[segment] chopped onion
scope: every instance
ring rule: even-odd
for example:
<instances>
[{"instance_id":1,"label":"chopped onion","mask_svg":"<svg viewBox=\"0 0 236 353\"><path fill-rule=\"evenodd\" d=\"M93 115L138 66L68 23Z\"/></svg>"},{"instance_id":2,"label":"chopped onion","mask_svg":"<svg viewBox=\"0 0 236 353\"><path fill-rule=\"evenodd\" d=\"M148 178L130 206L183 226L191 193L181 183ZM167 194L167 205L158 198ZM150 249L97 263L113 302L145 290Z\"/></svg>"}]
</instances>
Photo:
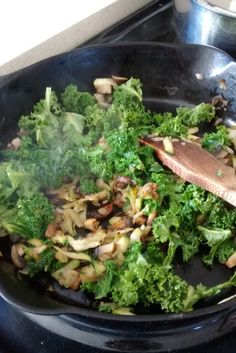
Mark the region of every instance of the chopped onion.
<instances>
[{"instance_id":1,"label":"chopped onion","mask_svg":"<svg viewBox=\"0 0 236 353\"><path fill-rule=\"evenodd\" d=\"M165 137L163 140L163 143L165 152L169 153L170 154L174 154L174 150L173 145L170 138L169 137Z\"/></svg>"}]
</instances>

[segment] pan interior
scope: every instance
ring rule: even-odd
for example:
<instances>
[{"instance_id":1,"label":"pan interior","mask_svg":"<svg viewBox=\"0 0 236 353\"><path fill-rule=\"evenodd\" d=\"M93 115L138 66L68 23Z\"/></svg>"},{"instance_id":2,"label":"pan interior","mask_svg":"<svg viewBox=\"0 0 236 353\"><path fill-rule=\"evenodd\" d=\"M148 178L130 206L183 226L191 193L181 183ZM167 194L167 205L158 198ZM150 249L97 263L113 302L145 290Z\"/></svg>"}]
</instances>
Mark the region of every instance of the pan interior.
<instances>
[{"instance_id":1,"label":"pan interior","mask_svg":"<svg viewBox=\"0 0 236 353\"><path fill-rule=\"evenodd\" d=\"M234 122L236 107L234 95L236 83L236 78L234 68L231 64L231 58L221 52L209 47L193 46L176 46L131 43L126 45L98 46L78 50L55 57L33 66L0 82L0 113L1 141L4 145L16 134L16 122L22 114L30 112L33 104L43 96L46 87L50 86L57 92L61 92L68 83L76 83L81 90L93 91L92 82L96 77L106 77L112 74L137 77L143 82L144 102L149 109L155 112L175 112L177 106L190 106L202 102L209 102L216 94L222 94L230 103L229 108L224 114L224 118ZM81 293L63 290L55 285L55 299L43 293L49 279L44 276L39 277L36 281L32 281L30 285L19 278L12 267L4 257L1 261L0 272L0 292L3 297L14 305L24 310L41 313L48 313L73 312L67 304L74 306L78 303L86 308L97 309L91 297L81 297ZM205 267L197 256L189 264L176 263L176 272L193 284L201 282L207 285L214 285L228 279L232 272L222 265L216 266L212 270ZM215 305L220 299L233 295L231 290L214 299L200 303L199 308ZM219 86L219 80L226 80L228 87L226 91ZM4 239L0 239L0 248L8 249ZM196 77L196 73L201 73L204 79L199 81ZM140 308L140 313L145 314L151 313ZM156 313L160 313L159 308L155 308Z\"/></svg>"}]
</instances>

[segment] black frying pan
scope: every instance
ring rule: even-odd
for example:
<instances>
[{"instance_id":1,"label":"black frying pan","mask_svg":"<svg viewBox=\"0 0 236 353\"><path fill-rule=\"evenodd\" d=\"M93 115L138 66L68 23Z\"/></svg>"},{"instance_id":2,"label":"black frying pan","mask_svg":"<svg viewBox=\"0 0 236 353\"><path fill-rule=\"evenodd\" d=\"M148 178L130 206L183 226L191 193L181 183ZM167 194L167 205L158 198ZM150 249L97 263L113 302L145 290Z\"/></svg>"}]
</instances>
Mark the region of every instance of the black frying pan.
<instances>
[{"instance_id":1,"label":"black frying pan","mask_svg":"<svg viewBox=\"0 0 236 353\"><path fill-rule=\"evenodd\" d=\"M136 43L130 43L87 47L75 50L43 61L19 72L0 78L0 125L1 143L5 143L15 136L17 125L17 121L21 115L30 112L33 104L43 96L46 86L50 86L57 92L61 92L68 83L76 83L81 90L93 91L92 81L98 77L107 77L111 75L132 76L140 78L143 84L145 103L151 109L158 112L173 111L180 105L190 105L209 101L217 94L221 94L230 102L229 107L223 116L228 124L236 124L236 66L231 57L216 48L193 45L175 45L152 43ZM111 329L118 330L120 337L125 337L126 341L121 339L115 348L109 344L101 343L101 347L108 349L121 351L122 345L126 344L126 351L162 351L165 347L169 347L172 338L174 348L190 346L214 338L216 334L220 336L236 327L236 298L231 299L220 305L216 303L233 295L236 291L225 292L222 297L202 303L197 309L190 313L178 314L161 314L151 315L151 313L124 318L120 316L101 313L97 312L93 300L80 293L64 290L55 285L55 296L45 294L44 287L48 285L48 278L43 276L37 280L30 283L23 281L16 274L14 269L4 256L0 264L0 295L11 304L21 310L32 313L49 315L54 314L77 314L72 319L67 315L59 317L74 327L79 324L83 326L82 332L93 329L96 334L103 333L106 337L110 335ZM230 275L230 270L220 265L213 270L206 269L196 257L190 265L180 266L179 273L194 284L200 281L207 285L212 285L226 280ZM140 349L127 343L134 336L127 336L127 326L129 332L136 332L136 341L138 336L137 332L142 332L142 344ZM197 325L205 329L198 331L197 336L186 336L186 327L191 327L191 333ZM2 238L0 242L0 250L7 255L7 248L6 239ZM162 340L159 348L155 342L157 336ZM225 80L227 89L220 84L221 79ZM149 345L154 342L155 349Z\"/></svg>"}]
</instances>

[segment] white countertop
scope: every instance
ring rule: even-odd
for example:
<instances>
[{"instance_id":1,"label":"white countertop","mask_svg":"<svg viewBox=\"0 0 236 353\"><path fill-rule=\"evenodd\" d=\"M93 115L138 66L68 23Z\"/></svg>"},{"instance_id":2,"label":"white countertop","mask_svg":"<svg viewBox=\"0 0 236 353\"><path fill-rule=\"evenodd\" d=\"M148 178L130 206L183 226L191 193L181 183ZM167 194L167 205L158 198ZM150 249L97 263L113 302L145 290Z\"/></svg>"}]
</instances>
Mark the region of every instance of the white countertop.
<instances>
[{"instance_id":1,"label":"white countertop","mask_svg":"<svg viewBox=\"0 0 236 353\"><path fill-rule=\"evenodd\" d=\"M71 0L1 0L0 9L0 43L1 47L0 56L0 76L9 73L51 56L69 50L82 44L104 30L152 1L152 0Z\"/></svg>"}]
</instances>

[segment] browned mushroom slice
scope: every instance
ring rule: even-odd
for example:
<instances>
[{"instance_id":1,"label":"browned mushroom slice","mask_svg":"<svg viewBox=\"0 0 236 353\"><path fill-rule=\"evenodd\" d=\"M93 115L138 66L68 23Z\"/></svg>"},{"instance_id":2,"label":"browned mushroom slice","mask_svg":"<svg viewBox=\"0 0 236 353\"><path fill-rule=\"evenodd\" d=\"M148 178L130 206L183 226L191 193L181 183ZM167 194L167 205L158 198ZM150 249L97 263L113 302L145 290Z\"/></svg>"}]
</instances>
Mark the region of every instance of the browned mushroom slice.
<instances>
[{"instance_id":1,"label":"browned mushroom slice","mask_svg":"<svg viewBox=\"0 0 236 353\"><path fill-rule=\"evenodd\" d=\"M95 253L99 260L104 261L112 258L114 253L116 249L116 245L113 241L112 243L105 244L96 248Z\"/></svg>"},{"instance_id":2,"label":"browned mushroom slice","mask_svg":"<svg viewBox=\"0 0 236 353\"><path fill-rule=\"evenodd\" d=\"M114 180L112 184L113 188L115 191L124 189L128 186L130 185L134 186L135 184L135 183L130 177L126 176L117 176Z\"/></svg>"},{"instance_id":3,"label":"browned mushroom slice","mask_svg":"<svg viewBox=\"0 0 236 353\"><path fill-rule=\"evenodd\" d=\"M17 268L23 268L25 265L24 256L23 258L24 253L23 248L23 244L19 243L17 244L12 245L11 250L11 257L14 264Z\"/></svg>"},{"instance_id":4,"label":"browned mushroom slice","mask_svg":"<svg viewBox=\"0 0 236 353\"><path fill-rule=\"evenodd\" d=\"M232 267L236 266L236 250L228 259L226 262L226 266L229 268L234 268Z\"/></svg>"},{"instance_id":5,"label":"browned mushroom slice","mask_svg":"<svg viewBox=\"0 0 236 353\"><path fill-rule=\"evenodd\" d=\"M139 189L138 196L139 197L143 199L157 199L158 197L157 191L157 187L156 183L149 182L144 185L144 186Z\"/></svg>"},{"instance_id":6,"label":"browned mushroom slice","mask_svg":"<svg viewBox=\"0 0 236 353\"><path fill-rule=\"evenodd\" d=\"M88 210L87 215L88 216L97 220L98 221L104 220L106 218L112 213L113 209L113 204L111 203L109 203L97 209L93 208L95 209Z\"/></svg>"},{"instance_id":7,"label":"browned mushroom slice","mask_svg":"<svg viewBox=\"0 0 236 353\"><path fill-rule=\"evenodd\" d=\"M78 269L80 263L79 260L72 260L64 266L58 270L52 273L52 277L56 279L59 283L60 285L65 287L66 288L70 288L75 282L78 283L79 277L79 272L77 271L77 267Z\"/></svg>"},{"instance_id":8,"label":"browned mushroom slice","mask_svg":"<svg viewBox=\"0 0 236 353\"><path fill-rule=\"evenodd\" d=\"M113 81L115 81L118 85L126 82L128 79L127 77L118 76L114 75L110 76L112 77Z\"/></svg>"},{"instance_id":9,"label":"browned mushroom slice","mask_svg":"<svg viewBox=\"0 0 236 353\"><path fill-rule=\"evenodd\" d=\"M149 225L150 226L155 218L156 218L157 214L157 212L155 211L151 213L150 213L147 220L147 225Z\"/></svg>"},{"instance_id":10,"label":"browned mushroom slice","mask_svg":"<svg viewBox=\"0 0 236 353\"><path fill-rule=\"evenodd\" d=\"M94 96L95 97L97 102L100 106L104 108L107 108L111 105L112 101L112 96L107 94L106 95L101 93L95 93Z\"/></svg>"},{"instance_id":11,"label":"browned mushroom slice","mask_svg":"<svg viewBox=\"0 0 236 353\"><path fill-rule=\"evenodd\" d=\"M127 216L115 216L110 219L109 222L111 226L114 230L121 230L125 229L130 228L133 226L133 223L131 218Z\"/></svg>"},{"instance_id":12,"label":"browned mushroom slice","mask_svg":"<svg viewBox=\"0 0 236 353\"><path fill-rule=\"evenodd\" d=\"M98 261L94 261L93 264L86 266L82 267L80 270L80 277L82 282L92 282L97 281L106 270L106 268L104 264L102 262Z\"/></svg>"},{"instance_id":13,"label":"browned mushroom slice","mask_svg":"<svg viewBox=\"0 0 236 353\"><path fill-rule=\"evenodd\" d=\"M83 226L84 228L93 231L91 232L95 232L98 228L99 226L99 222L94 218L88 218L90 219L86 219Z\"/></svg>"},{"instance_id":14,"label":"browned mushroom slice","mask_svg":"<svg viewBox=\"0 0 236 353\"><path fill-rule=\"evenodd\" d=\"M104 230L100 229L94 233L89 233L85 238L79 239L75 239L72 237L68 236L67 238L70 245L75 251L83 251L89 249L94 248L100 245L105 238L107 237L107 233Z\"/></svg>"},{"instance_id":15,"label":"browned mushroom slice","mask_svg":"<svg viewBox=\"0 0 236 353\"><path fill-rule=\"evenodd\" d=\"M21 142L20 138L18 137L14 138L7 146L9 149L18 150L20 148Z\"/></svg>"},{"instance_id":16,"label":"browned mushroom slice","mask_svg":"<svg viewBox=\"0 0 236 353\"><path fill-rule=\"evenodd\" d=\"M56 235L60 228L59 228L58 224L54 223L50 223L47 228L45 234L46 237L50 238Z\"/></svg>"},{"instance_id":17,"label":"browned mushroom slice","mask_svg":"<svg viewBox=\"0 0 236 353\"><path fill-rule=\"evenodd\" d=\"M97 93L104 94L112 94L112 90L117 86L116 82L113 79L109 78L98 78L94 80L94 86L97 92Z\"/></svg>"}]
</instances>

